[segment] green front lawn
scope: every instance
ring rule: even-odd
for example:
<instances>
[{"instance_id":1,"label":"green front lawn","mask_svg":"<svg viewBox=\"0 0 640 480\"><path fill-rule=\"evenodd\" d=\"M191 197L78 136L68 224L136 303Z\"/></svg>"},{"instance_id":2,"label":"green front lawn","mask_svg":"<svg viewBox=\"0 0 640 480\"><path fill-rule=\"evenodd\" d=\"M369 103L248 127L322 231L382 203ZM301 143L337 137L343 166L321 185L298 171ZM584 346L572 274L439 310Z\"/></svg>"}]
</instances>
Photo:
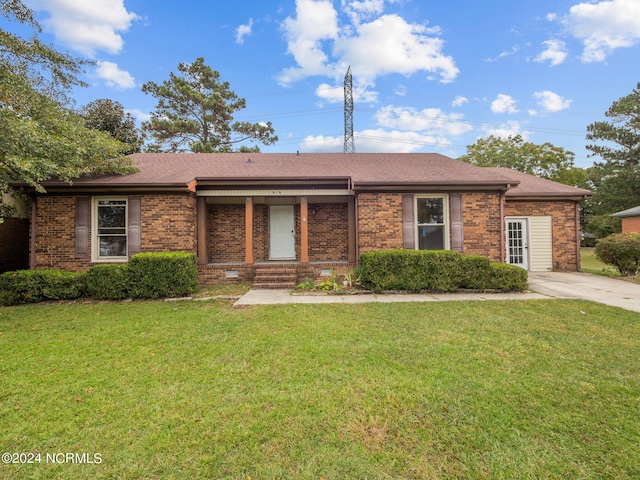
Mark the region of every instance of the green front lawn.
<instances>
[{"instance_id":1,"label":"green front lawn","mask_svg":"<svg viewBox=\"0 0 640 480\"><path fill-rule=\"evenodd\" d=\"M0 444L2 452L41 453L40 464L0 465L0 478L239 479L428 479L449 478L490 479L543 478L547 479L640 478L640 314L582 301L466 302L342 305L291 305L235 309L222 302L147 302L0 308ZM46 462L46 454L87 453L84 464ZM85 463L97 454L101 463Z\"/></svg>"}]
</instances>

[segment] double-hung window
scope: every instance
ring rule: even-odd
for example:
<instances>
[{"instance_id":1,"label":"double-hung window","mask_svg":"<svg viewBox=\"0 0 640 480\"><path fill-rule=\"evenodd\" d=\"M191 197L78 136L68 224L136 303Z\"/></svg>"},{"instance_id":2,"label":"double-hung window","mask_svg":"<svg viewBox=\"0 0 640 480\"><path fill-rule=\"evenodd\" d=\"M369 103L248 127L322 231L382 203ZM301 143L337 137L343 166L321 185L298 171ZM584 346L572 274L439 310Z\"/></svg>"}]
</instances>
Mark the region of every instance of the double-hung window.
<instances>
[{"instance_id":1,"label":"double-hung window","mask_svg":"<svg viewBox=\"0 0 640 480\"><path fill-rule=\"evenodd\" d=\"M415 197L416 205L417 221L416 234L417 238L416 245L418 250L442 250L449 249L448 219L448 199L446 195L426 195Z\"/></svg>"},{"instance_id":2,"label":"double-hung window","mask_svg":"<svg viewBox=\"0 0 640 480\"><path fill-rule=\"evenodd\" d=\"M94 256L95 260L113 260L126 259L128 255L127 240L127 198L94 198Z\"/></svg>"}]
</instances>

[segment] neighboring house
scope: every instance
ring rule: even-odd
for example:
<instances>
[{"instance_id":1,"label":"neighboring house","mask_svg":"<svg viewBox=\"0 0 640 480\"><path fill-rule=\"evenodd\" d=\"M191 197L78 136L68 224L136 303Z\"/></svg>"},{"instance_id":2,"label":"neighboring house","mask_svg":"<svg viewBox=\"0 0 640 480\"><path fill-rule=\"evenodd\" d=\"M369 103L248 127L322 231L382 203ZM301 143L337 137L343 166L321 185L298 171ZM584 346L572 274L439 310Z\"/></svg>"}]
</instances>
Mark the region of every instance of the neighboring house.
<instances>
[{"instance_id":1,"label":"neighboring house","mask_svg":"<svg viewBox=\"0 0 640 480\"><path fill-rule=\"evenodd\" d=\"M639 206L628 209L610 215L613 217L621 218L622 228L622 233L631 233L633 232L640 233L640 206Z\"/></svg>"},{"instance_id":2,"label":"neighboring house","mask_svg":"<svg viewBox=\"0 0 640 480\"><path fill-rule=\"evenodd\" d=\"M292 282L308 276L318 278L334 270L339 273L356 266L360 254L374 250L398 248L415 249L449 249L522 266L530 270L579 270L579 204L592 193L504 168L481 168L437 154L286 154L228 153L220 154L132 154L139 171L128 176L97 176L78 179L71 185L61 182L46 182L47 194L31 193L31 268L82 270L101 262L124 262L136 252L185 251L197 254L202 283L261 279L268 284L269 269L286 268Z\"/></svg>"}]
</instances>

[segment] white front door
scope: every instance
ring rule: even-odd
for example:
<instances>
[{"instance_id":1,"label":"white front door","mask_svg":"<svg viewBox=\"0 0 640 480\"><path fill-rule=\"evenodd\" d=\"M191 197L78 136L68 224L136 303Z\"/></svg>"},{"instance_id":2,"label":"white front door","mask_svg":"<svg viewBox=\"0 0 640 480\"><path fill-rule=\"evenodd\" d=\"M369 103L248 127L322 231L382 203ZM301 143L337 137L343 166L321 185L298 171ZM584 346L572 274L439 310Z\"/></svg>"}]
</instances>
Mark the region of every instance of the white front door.
<instances>
[{"instance_id":1,"label":"white front door","mask_svg":"<svg viewBox=\"0 0 640 480\"><path fill-rule=\"evenodd\" d=\"M527 219L506 219L506 233L507 261L506 263L519 266L528 271L528 258L529 254L528 249L528 242Z\"/></svg>"},{"instance_id":2,"label":"white front door","mask_svg":"<svg viewBox=\"0 0 640 480\"><path fill-rule=\"evenodd\" d=\"M270 206L269 211L270 245L270 260L295 260L295 230L294 209L294 205L279 205L275 206Z\"/></svg>"}]
</instances>

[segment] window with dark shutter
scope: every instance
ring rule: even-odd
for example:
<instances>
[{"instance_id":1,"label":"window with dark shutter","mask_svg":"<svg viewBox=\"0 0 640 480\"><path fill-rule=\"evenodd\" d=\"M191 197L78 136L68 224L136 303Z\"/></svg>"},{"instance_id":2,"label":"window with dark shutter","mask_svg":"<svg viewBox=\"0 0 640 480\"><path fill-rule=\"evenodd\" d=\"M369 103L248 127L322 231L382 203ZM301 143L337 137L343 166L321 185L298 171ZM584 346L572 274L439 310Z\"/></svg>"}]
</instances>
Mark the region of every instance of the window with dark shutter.
<instances>
[{"instance_id":1,"label":"window with dark shutter","mask_svg":"<svg viewBox=\"0 0 640 480\"><path fill-rule=\"evenodd\" d=\"M87 258L89 255L89 221L90 217L89 213L90 205L90 197L77 197L76 200L75 236L75 258Z\"/></svg>"}]
</instances>

